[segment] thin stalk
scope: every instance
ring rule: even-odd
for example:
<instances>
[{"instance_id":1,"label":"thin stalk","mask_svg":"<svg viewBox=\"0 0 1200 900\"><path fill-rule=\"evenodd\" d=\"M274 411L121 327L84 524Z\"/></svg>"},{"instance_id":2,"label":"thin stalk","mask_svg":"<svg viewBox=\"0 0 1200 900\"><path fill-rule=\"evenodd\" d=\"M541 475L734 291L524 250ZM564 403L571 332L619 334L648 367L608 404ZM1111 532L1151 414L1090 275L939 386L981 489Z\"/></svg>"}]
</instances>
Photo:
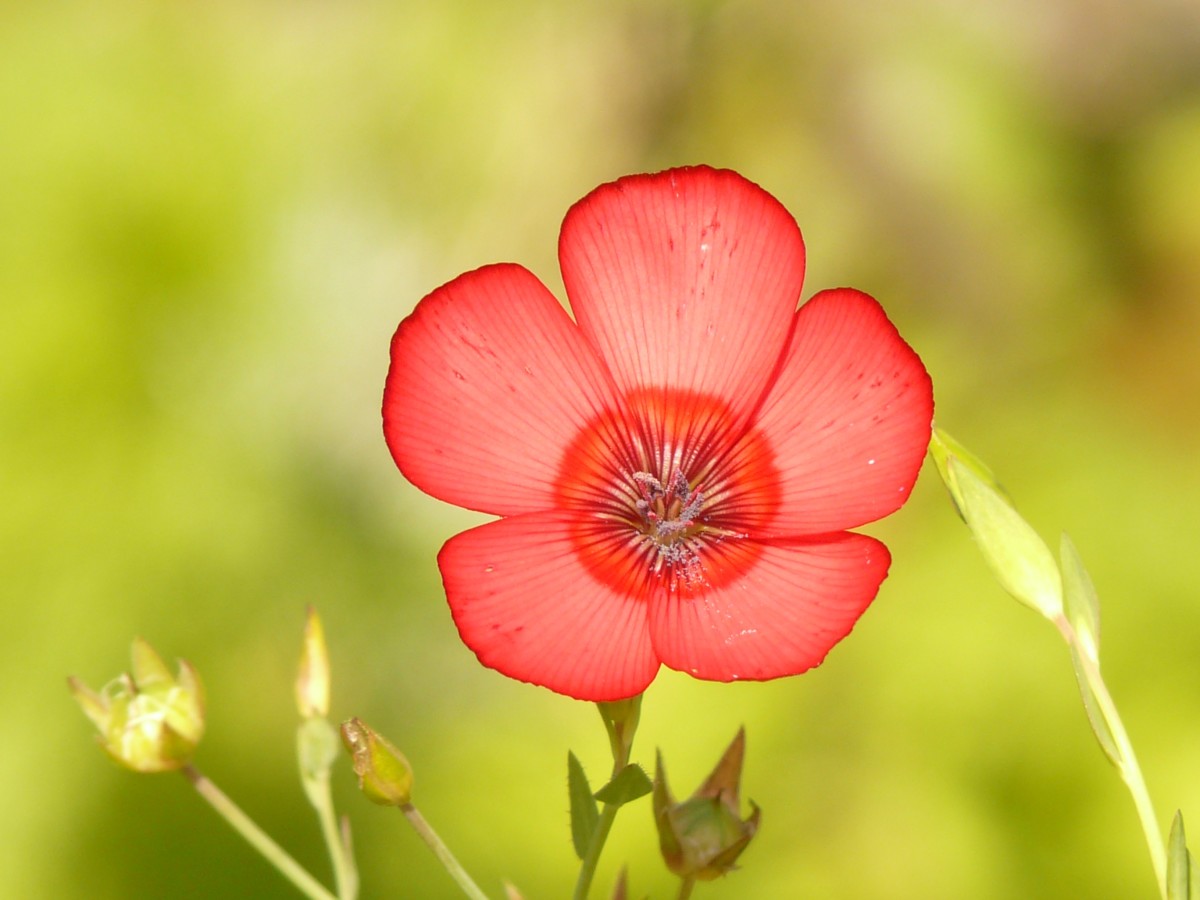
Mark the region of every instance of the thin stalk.
<instances>
[{"instance_id":1,"label":"thin stalk","mask_svg":"<svg viewBox=\"0 0 1200 900\"><path fill-rule=\"evenodd\" d=\"M358 874L345 839L349 833L343 834L338 825L333 805L329 777L314 779L316 787L309 795L317 812L322 833L330 855L339 900L355 900L358 893Z\"/></svg>"},{"instance_id":2,"label":"thin stalk","mask_svg":"<svg viewBox=\"0 0 1200 900\"><path fill-rule=\"evenodd\" d=\"M688 900L692 893L696 880L694 876L689 876L681 879L680 889L677 895L677 900Z\"/></svg>"},{"instance_id":3,"label":"thin stalk","mask_svg":"<svg viewBox=\"0 0 1200 900\"><path fill-rule=\"evenodd\" d=\"M237 832L301 892L313 900L338 900L332 894L255 823L226 795L212 782L191 764L180 770L196 790Z\"/></svg>"},{"instance_id":4,"label":"thin stalk","mask_svg":"<svg viewBox=\"0 0 1200 900\"><path fill-rule=\"evenodd\" d=\"M410 803L399 807L412 826L431 849L450 875L467 896L475 900L489 900L475 883L434 830L415 807Z\"/></svg>"},{"instance_id":5,"label":"thin stalk","mask_svg":"<svg viewBox=\"0 0 1200 900\"><path fill-rule=\"evenodd\" d=\"M1086 679L1115 744L1120 760L1118 769L1131 794L1145 837L1161 896L1166 898L1166 847L1134 749L1098 666L1079 644L1074 628L1061 616L1054 621L1069 644L1075 648Z\"/></svg>"},{"instance_id":6,"label":"thin stalk","mask_svg":"<svg viewBox=\"0 0 1200 900\"><path fill-rule=\"evenodd\" d=\"M620 807L616 804L606 803L602 809L586 854L583 860L573 895L573 900L585 900L588 895L603 848ZM620 771L616 767L613 771Z\"/></svg>"}]
</instances>

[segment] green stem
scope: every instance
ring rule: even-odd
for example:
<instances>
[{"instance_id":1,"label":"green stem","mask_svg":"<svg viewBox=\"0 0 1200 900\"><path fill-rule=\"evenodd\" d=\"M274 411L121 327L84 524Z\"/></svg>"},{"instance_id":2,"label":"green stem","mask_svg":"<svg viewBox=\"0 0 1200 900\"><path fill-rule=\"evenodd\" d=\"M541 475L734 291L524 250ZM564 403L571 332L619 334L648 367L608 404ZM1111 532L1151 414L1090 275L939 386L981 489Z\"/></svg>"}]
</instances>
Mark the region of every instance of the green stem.
<instances>
[{"instance_id":1,"label":"green stem","mask_svg":"<svg viewBox=\"0 0 1200 900\"><path fill-rule=\"evenodd\" d=\"M309 793L310 799L317 812L323 836L329 852L339 900L356 900L358 892L358 875L348 846L338 826L334 810L329 779L327 775L314 780L314 789Z\"/></svg>"},{"instance_id":2,"label":"green stem","mask_svg":"<svg viewBox=\"0 0 1200 900\"><path fill-rule=\"evenodd\" d=\"M604 805L600 815L586 854L583 860L573 895L573 900L585 900L590 890L600 856L619 809L619 805L609 803Z\"/></svg>"},{"instance_id":3,"label":"green stem","mask_svg":"<svg viewBox=\"0 0 1200 900\"><path fill-rule=\"evenodd\" d=\"M297 756L300 778L306 796L317 815L323 838L329 853L339 900L356 900L359 888L358 875L353 858L348 829L343 833L339 830L331 792L330 772L339 750L337 732L325 718L311 717L303 721L297 731Z\"/></svg>"},{"instance_id":4,"label":"green stem","mask_svg":"<svg viewBox=\"0 0 1200 900\"><path fill-rule=\"evenodd\" d=\"M625 701L598 704L607 730L614 761L611 778L615 778L628 764L633 740L639 720L641 699L640 695ZM594 878L599 859L621 804L606 803L603 807L582 863L571 900L586 900Z\"/></svg>"},{"instance_id":5,"label":"green stem","mask_svg":"<svg viewBox=\"0 0 1200 900\"><path fill-rule=\"evenodd\" d=\"M475 900L489 900L482 891L474 882L437 834L412 803L408 803L399 807L409 822L438 858L446 870L467 896Z\"/></svg>"},{"instance_id":6,"label":"green stem","mask_svg":"<svg viewBox=\"0 0 1200 900\"><path fill-rule=\"evenodd\" d=\"M689 876L681 879L680 889L677 895L677 900L688 900L692 893L696 880L694 876Z\"/></svg>"},{"instance_id":7,"label":"green stem","mask_svg":"<svg viewBox=\"0 0 1200 900\"><path fill-rule=\"evenodd\" d=\"M259 827L226 795L212 782L191 764L180 770L203 798L253 847L261 854L300 891L313 900L338 900L334 896Z\"/></svg>"},{"instance_id":8,"label":"green stem","mask_svg":"<svg viewBox=\"0 0 1200 900\"><path fill-rule=\"evenodd\" d=\"M1086 679L1114 742L1119 758L1118 769L1131 794L1144 833L1161 896L1166 899L1166 847L1134 749L1097 664L1080 644L1075 630L1065 618L1061 616L1054 621L1068 643L1075 650Z\"/></svg>"}]
</instances>

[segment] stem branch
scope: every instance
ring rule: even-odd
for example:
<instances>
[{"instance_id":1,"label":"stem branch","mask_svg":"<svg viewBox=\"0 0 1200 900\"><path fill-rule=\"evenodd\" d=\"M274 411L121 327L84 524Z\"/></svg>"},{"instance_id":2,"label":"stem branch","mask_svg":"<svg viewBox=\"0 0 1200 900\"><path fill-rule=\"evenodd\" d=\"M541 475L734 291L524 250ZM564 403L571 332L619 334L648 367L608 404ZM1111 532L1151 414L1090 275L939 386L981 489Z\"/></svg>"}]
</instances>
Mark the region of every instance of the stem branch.
<instances>
[{"instance_id":1,"label":"stem branch","mask_svg":"<svg viewBox=\"0 0 1200 900\"><path fill-rule=\"evenodd\" d=\"M339 828L334 810L328 775L314 780L318 786L308 794L317 812L324 840L329 852L339 900L355 900L358 893L358 875L344 835Z\"/></svg>"},{"instance_id":2,"label":"stem branch","mask_svg":"<svg viewBox=\"0 0 1200 900\"><path fill-rule=\"evenodd\" d=\"M187 765L181 771L201 796L253 847L262 855L301 892L313 900L338 900L254 822L226 795L212 782L192 765Z\"/></svg>"},{"instance_id":3,"label":"stem branch","mask_svg":"<svg viewBox=\"0 0 1200 900\"><path fill-rule=\"evenodd\" d=\"M431 849L450 875L467 896L475 900L489 900L476 884L434 830L413 804L409 803L399 807L412 826Z\"/></svg>"},{"instance_id":4,"label":"stem branch","mask_svg":"<svg viewBox=\"0 0 1200 900\"><path fill-rule=\"evenodd\" d=\"M1081 644L1073 626L1061 615L1054 621L1070 646L1074 648L1085 677L1115 744L1119 758L1118 769L1131 794L1145 837L1161 895L1166 898L1166 847L1134 749L1098 666Z\"/></svg>"}]
</instances>

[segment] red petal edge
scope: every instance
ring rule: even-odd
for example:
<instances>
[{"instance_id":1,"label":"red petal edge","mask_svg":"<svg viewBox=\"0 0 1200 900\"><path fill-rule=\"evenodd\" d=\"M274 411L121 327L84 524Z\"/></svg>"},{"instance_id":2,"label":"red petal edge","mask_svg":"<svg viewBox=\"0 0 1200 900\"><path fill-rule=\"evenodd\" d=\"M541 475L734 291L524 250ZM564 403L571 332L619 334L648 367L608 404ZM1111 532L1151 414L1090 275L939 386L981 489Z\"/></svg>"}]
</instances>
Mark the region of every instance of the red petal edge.
<instances>
[{"instance_id":1,"label":"red petal edge","mask_svg":"<svg viewBox=\"0 0 1200 900\"><path fill-rule=\"evenodd\" d=\"M765 399L753 428L773 450L781 491L773 510L751 532L781 536L810 535L856 527L894 512L907 500L919 472L931 435L933 412L932 382L919 357L899 334L878 303L867 295L849 288L820 292L799 309L791 342L778 378Z\"/></svg>"},{"instance_id":2,"label":"red petal edge","mask_svg":"<svg viewBox=\"0 0 1200 900\"><path fill-rule=\"evenodd\" d=\"M748 414L761 395L784 348L803 282L805 251L799 228L787 210L766 191L732 171L695 167L627 177L598 188L570 208L560 233L559 256L566 290L579 326L605 360L622 391L677 389L718 398L742 414Z\"/></svg>"},{"instance_id":3,"label":"red petal edge","mask_svg":"<svg viewBox=\"0 0 1200 900\"><path fill-rule=\"evenodd\" d=\"M665 665L706 680L764 680L796 674L820 664L833 646L847 635L876 595L890 565L890 556L883 543L864 535L846 533L821 541L784 543L730 542L713 549L725 554L723 565L742 569L741 576L716 587L703 587L695 592L677 591L656 596L650 610L650 627L654 648Z\"/></svg>"},{"instance_id":4,"label":"red petal edge","mask_svg":"<svg viewBox=\"0 0 1200 900\"><path fill-rule=\"evenodd\" d=\"M383 398L384 435L399 469L418 487L443 501L484 512L505 516L554 506L561 455L585 424L615 403L608 373L555 298L536 277L520 266L502 263L467 273L429 294L400 325L391 344L391 361Z\"/></svg>"}]
</instances>

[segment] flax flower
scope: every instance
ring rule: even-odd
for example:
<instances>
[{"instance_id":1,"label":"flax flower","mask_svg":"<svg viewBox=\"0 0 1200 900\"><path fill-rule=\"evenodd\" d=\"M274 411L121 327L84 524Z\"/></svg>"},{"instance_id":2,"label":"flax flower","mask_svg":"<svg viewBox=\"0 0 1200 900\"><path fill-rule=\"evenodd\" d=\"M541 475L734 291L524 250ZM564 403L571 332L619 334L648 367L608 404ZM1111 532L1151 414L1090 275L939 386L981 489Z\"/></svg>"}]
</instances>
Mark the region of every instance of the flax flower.
<instances>
[{"instance_id":1,"label":"flax flower","mask_svg":"<svg viewBox=\"0 0 1200 900\"><path fill-rule=\"evenodd\" d=\"M896 511L908 498L930 438L933 401L928 373L874 299L852 289L826 290L799 306L805 262L804 244L794 219L775 198L734 172L695 167L624 178L596 189L567 212L559 240L560 265L573 319L535 275L515 264L492 265L464 274L425 297L394 335L383 403L384 436L399 468L413 484L443 501L500 517L449 539L438 558L450 609L463 640L485 666L583 700L612 700L639 694L663 665L710 680L767 679L798 673L819 664L874 599L891 560L883 543L848 530Z\"/></svg>"}]
</instances>

